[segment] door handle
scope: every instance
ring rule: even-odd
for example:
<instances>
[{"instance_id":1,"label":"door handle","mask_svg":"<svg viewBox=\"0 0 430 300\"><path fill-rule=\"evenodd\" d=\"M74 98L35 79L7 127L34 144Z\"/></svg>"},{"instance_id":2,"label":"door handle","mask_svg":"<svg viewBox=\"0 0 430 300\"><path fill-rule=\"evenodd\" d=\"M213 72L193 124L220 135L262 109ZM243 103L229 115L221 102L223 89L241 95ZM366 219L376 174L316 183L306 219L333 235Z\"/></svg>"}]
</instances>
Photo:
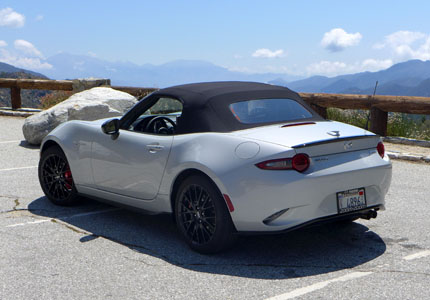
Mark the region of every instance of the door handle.
<instances>
[{"instance_id":1,"label":"door handle","mask_svg":"<svg viewBox=\"0 0 430 300\"><path fill-rule=\"evenodd\" d=\"M156 144L152 144L146 145L147 148L150 153L154 153L158 151L160 151L164 149L164 146L160 145L157 142Z\"/></svg>"}]
</instances>

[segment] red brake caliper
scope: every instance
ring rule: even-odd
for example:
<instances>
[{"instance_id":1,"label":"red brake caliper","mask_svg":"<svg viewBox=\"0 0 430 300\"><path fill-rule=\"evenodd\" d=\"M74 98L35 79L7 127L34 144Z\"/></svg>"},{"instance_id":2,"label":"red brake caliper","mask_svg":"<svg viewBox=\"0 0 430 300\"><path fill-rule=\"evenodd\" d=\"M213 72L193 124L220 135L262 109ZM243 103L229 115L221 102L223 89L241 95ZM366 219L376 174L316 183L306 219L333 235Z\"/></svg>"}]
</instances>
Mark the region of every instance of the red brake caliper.
<instances>
[{"instance_id":1,"label":"red brake caliper","mask_svg":"<svg viewBox=\"0 0 430 300\"><path fill-rule=\"evenodd\" d=\"M66 181L65 185L68 190L71 190L72 188L73 181L72 174L69 168L64 174L65 181Z\"/></svg>"}]
</instances>

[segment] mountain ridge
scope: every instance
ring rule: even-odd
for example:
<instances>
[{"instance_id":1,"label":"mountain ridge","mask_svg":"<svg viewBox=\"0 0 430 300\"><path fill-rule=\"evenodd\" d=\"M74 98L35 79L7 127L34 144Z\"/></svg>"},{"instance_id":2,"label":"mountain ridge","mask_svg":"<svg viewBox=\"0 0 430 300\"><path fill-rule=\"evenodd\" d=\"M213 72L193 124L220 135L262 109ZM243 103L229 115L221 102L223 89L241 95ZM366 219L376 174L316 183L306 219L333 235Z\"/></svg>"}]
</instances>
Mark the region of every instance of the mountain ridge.
<instances>
[{"instance_id":1,"label":"mountain ridge","mask_svg":"<svg viewBox=\"0 0 430 300\"><path fill-rule=\"evenodd\" d=\"M298 92L327 93L336 93L341 94L345 93L364 94L372 94L374 90L377 80L378 84L376 91L377 94L386 95L430 96L426 85L427 81L430 77L430 61L412 60L396 64L387 69L375 72L362 72L353 74L341 75L335 77L315 76L300 80L284 84L286 86Z\"/></svg>"},{"instance_id":2,"label":"mountain ridge","mask_svg":"<svg viewBox=\"0 0 430 300\"><path fill-rule=\"evenodd\" d=\"M206 61L198 60L187 60L183 59L172 61L159 65L148 64L140 65L128 62L112 62L94 57L82 55L75 55L67 53L59 53L47 59L47 62L53 66L53 68L45 71L48 76L57 79L77 78L88 77L101 77L111 79L112 85L144 86L151 87L164 87L186 83L209 81L217 81L234 80L266 82L277 78L281 78L286 81L296 80L302 77L287 74L275 73L249 74L241 72L233 71Z\"/></svg>"}]
</instances>

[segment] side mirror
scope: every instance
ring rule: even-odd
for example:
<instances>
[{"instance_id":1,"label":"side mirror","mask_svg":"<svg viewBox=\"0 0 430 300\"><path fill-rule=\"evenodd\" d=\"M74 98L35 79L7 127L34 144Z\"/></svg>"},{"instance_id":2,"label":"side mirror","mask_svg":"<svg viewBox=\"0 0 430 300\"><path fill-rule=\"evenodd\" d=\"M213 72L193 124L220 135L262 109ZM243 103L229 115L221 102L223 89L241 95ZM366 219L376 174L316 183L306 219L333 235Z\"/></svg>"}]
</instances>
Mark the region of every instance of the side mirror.
<instances>
[{"instance_id":1,"label":"side mirror","mask_svg":"<svg viewBox=\"0 0 430 300\"><path fill-rule=\"evenodd\" d=\"M104 133L110 135L118 135L119 131L119 120L117 119L111 119L106 121L102 124L101 128L103 132Z\"/></svg>"}]
</instances>

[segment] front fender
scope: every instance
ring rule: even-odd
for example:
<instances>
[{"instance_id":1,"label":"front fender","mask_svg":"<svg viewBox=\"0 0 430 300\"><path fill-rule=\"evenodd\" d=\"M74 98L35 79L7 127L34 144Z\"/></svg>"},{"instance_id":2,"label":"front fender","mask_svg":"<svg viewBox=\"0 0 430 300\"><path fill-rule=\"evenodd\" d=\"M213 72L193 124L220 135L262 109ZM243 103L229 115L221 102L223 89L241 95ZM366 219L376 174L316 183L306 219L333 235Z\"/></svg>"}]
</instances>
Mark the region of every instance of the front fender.
<instances>
[{"instance_id":1,"label":"front fender","mask_svg":"<svg viewBox=\"0 0 430 300\"><path fill-rule=\"evenodd\" d=\"M92 136L101 130L99 126L91 125L91 122L75 121L69 121L58 126L44 138L41 144L41 151L44 151L46 145L53 142L57 144L63 151L68 161L76 185L93 185L94 183L91 165L91 158Z\"/></svg>"}]
</instances>

